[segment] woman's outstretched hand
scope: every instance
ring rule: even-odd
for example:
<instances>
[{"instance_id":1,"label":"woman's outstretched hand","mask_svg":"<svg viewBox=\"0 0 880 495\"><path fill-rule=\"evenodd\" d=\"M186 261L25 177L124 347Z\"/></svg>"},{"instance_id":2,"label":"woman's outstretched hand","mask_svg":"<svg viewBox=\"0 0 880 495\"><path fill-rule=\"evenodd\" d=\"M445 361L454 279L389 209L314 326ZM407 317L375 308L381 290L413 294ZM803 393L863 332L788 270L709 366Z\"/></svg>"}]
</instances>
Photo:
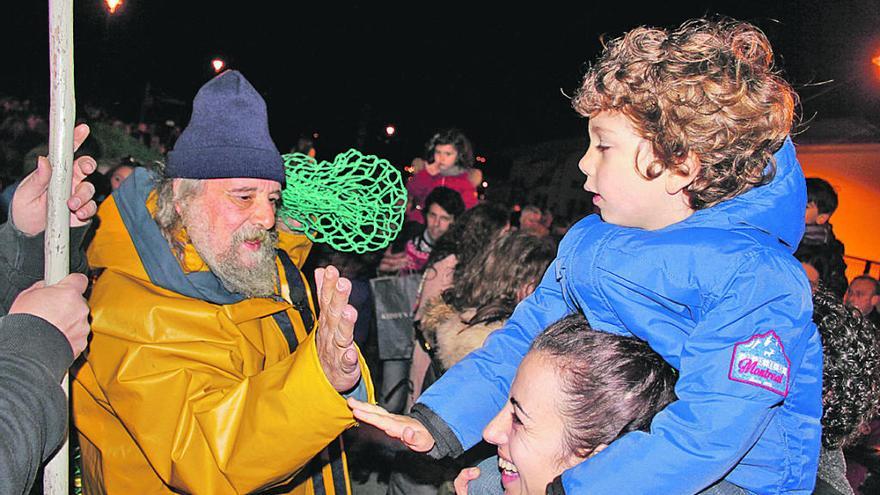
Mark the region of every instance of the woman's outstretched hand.
<instances>
[{"instance_id":1,"label":"woman's outstretched hand","mask_svg":"<svg viewBox=\"0 0 880 495\"><path fill-rule=\"evenodd\" d=\"M357 420L375 427L381 430L391 437L399 440L410 449L416 452L427 452L433 448L435 440L431 434L422 423L412 417L390 413L382 407L359 401L350 397L347 402Z\"/></svg>"}]
</instances>

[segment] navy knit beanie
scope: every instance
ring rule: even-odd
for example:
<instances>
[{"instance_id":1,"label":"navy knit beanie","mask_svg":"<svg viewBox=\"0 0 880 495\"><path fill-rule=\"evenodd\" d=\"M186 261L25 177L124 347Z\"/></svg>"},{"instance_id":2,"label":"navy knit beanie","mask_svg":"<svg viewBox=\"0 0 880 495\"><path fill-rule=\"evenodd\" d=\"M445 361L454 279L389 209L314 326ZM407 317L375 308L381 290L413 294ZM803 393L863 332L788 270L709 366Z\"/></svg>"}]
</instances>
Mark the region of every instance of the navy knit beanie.
<instances>
[{"instance_id":1,"label":"navy knit beanie","mask_svg":"<svg viewBox=\"0 0 880 495\"><path fill-rule=\"evenodd\" d=\"M189 123L175 143L173 150L168 153L165 173L167 177L199 179L230 178L253 178L274 180L284 185L285 179L283 160L269 133L266 104L261 96L239 71L229 70L215 77L202 86L194 98L192 116Z\"/></svg>"}]
</instances>

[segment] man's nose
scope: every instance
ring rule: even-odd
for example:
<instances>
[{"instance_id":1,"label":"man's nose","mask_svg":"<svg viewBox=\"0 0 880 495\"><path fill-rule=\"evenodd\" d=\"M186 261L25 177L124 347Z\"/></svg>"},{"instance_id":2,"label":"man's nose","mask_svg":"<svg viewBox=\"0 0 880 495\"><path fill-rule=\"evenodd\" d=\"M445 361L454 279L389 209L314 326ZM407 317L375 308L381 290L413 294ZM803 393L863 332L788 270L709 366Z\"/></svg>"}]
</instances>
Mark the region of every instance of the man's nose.
<instances>
[{"instance_id":1,"label":"man's nose","mask_svg":"<svg viewBox=\"0 0 880 495\"><path fill-rule=\"evenodd\" d=\"M275 223L275 210L274 203L267 199L258 202L255 206L251 218L253 224L267 230L271 229Z\"/></svg>"}]
</instances>

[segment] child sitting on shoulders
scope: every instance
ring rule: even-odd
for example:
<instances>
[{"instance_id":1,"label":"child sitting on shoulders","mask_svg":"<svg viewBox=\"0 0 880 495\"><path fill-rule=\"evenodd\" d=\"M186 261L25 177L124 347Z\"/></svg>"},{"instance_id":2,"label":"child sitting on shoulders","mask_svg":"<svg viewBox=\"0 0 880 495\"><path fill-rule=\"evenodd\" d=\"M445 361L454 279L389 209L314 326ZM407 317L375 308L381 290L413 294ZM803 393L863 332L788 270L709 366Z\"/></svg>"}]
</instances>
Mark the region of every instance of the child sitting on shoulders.
<instances>
[{"instance_id":1,"label":"child sitting on shoulders","mask_svg":"<svg viewBox=\"0 0 880 495\"><path fill-rule=\"evenodd\" d=\"M456 455L479 441L481 431L504 404L516 369L536 335L552 322L579 310L596 330L643 339L679 372L675 401L656 415L649 430L629 432L603 451L564 472L549 485L547 492L577 494L811 493L815 482L821 437L822 395L822 347L811 314L810 286L799 262L792 255L804 231L805 182L790 139L796 96L790 86L774 72L772 51L766 36L753 25L729 20L694 20L673 31L639 27L610 43L587 75L572 105L589 120L590 146L578 165L601 213L579 221L562 240L557 257L536 291L519 305L504 327L491 335L484 346L458 363L420 397L409 418L384 419L380 426L412 448L435 456Z\"/></svg>"}]
</instances>

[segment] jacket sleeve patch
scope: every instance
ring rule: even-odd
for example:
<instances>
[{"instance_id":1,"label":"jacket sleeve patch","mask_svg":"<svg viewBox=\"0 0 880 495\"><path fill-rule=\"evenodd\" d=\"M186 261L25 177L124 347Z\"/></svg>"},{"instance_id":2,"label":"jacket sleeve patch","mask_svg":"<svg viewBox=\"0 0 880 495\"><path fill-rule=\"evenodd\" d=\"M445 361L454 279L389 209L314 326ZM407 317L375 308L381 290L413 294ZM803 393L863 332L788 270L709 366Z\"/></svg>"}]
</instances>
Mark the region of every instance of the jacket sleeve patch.
<instances>
[{"instance_id":1,"label":"jacket sleeve patch","mask_svg":"<svg viewBox=\"0 0 880 495\"><path fill-rule=\"evenodd\" d=\"M783 397L787 396L789 387L790 361L786 355L781 341L775 332L771 330L762 334L756 334L746 341L735 344L731 361L728 379L757 386L775 393Z\"/></svg>"}]
</instances>

